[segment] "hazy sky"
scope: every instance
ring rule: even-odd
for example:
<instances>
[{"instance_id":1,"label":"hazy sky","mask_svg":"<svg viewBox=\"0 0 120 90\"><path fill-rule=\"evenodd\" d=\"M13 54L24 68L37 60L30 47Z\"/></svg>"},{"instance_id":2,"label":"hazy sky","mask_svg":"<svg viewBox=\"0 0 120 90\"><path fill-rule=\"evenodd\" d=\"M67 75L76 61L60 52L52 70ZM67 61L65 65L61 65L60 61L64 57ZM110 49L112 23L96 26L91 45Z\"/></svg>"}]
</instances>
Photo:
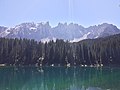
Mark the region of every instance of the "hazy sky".
<instances>
[{"instance_id":1,"label":"hazy sky","mask_svg":"<svg viewBox=\"0 0 120 90\"><path fill-rule=\"evenodd\" d=\"M49 21L52 26L54 26L58 24L58 22L74 22L82 25L87 27L88 26L105 22L114 24L120 27L120 0L0 0L0 25L9 26L11 27L12 26L25 22L36 22L34 23L43 22Z\"/></svg>"}]
</instances>

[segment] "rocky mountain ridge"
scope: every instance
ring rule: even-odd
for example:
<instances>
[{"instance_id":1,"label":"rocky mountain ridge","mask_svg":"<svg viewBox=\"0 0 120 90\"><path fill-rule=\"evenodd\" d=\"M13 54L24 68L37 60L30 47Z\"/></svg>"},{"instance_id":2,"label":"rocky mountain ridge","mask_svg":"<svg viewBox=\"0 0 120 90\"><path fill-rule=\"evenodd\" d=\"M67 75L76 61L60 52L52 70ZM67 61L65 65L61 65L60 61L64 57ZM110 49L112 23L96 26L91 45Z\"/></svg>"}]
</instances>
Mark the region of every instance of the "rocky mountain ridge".
<instances>
[{"instance_id":1,"label":"rocky mountain ridge","mask_svg":"<svg viewBox=\"0 0 120 90\"><path fill-rule=\"evenodd\" d=\"M2 26L0 26L0 37L11 38L21 38L34 39L38 41L47 42L51 40L62 39L66 41L67 40L71 42L76 42L86 39L96 39L94 38L104 37L116 34L119 34L120 33L120 29L118 29L115 25L111 24L105 23L99 25L91 26L87 28L84 27L80 25L72 23L68 24L66 23L62 24L64 23L59 23L57 26L53 27L50 26L49 22L45 22L47 23L24 23L17 25L14 27L10 28Z\"/></svg>"}]
</instances>

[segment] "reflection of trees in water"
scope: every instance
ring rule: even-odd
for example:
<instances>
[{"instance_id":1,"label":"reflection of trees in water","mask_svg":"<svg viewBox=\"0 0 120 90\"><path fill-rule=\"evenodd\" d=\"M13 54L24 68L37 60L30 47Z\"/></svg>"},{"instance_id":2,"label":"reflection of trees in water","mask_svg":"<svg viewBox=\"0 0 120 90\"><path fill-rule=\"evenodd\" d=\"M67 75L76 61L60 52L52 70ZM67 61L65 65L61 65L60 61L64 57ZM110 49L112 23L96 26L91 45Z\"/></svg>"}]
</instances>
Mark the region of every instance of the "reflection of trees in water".
<instances>
[{"instance_id":1,"label":"reflection of trees in water","mask_svg":"<svg viewBox=\"0 0 120 90\"><path fill-rule=\"evenodd\" d=\"M104 68L105 69L99 68L88 68L72 67L68 68L62 67L48 67L38 68L32 67L16 68L10 67L12 68L6 68L2 67L4 68L0 68L0 90L86 90L89 86L89 88L94 87L98 87L108 89L110 88L116 90L120 90L120 85L119 87L120 79L120 71L116 69ZM112 81L112 85L111 83Z\"/></svg>"},{"instance_id":2,"label":"reflection of trees in water","mask_svg":"<svg viewBox=\"0 0 120 90\"><path fill-rule=\"evenodd\" d=\"M26 76L25 73L28 73L29 75L29 70L25 70L21 68L17 69L19 68L14 68L10 67L12 68L4 67L6 68L2 67L4 68L0 68L0 90L18 90L30 79L30 75Z\"/></svg>"}]
</instances>

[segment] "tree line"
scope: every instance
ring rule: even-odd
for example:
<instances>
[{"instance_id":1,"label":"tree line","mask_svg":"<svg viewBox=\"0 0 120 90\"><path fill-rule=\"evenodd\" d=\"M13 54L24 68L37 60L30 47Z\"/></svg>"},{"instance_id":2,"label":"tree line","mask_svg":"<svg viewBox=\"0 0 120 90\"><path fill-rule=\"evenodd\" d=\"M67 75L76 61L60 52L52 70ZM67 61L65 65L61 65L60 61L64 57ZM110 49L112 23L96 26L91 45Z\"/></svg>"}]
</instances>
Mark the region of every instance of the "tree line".
<instances>
[{"instance_id":1,"label":"tree line","mask_svg":"<svg viewBox=\"0 0 120 90\"><path fill-rule=\"evenodd\" d=\"M70 41L56 40L56 42L52 41L44 43L35 41L36 40L22 39L16 39L18 38L12 39L4 38L0 38L0 64L11 65L18 65L22 66L27 65L46 66L68 66L66 65L73 66L80 66L78 65L84 66L88 66L86 65L93 66L114 65L119 65L120 63L120 34L112 36L111 36L104 38L92 39L84 40L79 42L73 43L68 42Z\"/></svg>"}]
</instances>

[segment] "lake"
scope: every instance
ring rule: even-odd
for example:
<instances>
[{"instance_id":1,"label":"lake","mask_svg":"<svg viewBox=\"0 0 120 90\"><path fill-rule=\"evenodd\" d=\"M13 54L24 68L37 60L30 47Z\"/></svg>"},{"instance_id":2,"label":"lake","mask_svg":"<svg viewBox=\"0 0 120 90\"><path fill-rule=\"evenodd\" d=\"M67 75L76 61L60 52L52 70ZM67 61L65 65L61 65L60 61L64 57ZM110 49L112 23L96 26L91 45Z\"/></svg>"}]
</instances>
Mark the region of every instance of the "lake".
<instances>
[{"instance_id":1,"label":"lake","mask_svg":"<svg viewBox=\"0 0 120 90\"><path fill-rule=\"evenodd\" d=\"M20 67L0 67L0 90L120 90L120 68L110 67L95 68L95 67L57 67Z\"/></svg>"}]
</instances>

